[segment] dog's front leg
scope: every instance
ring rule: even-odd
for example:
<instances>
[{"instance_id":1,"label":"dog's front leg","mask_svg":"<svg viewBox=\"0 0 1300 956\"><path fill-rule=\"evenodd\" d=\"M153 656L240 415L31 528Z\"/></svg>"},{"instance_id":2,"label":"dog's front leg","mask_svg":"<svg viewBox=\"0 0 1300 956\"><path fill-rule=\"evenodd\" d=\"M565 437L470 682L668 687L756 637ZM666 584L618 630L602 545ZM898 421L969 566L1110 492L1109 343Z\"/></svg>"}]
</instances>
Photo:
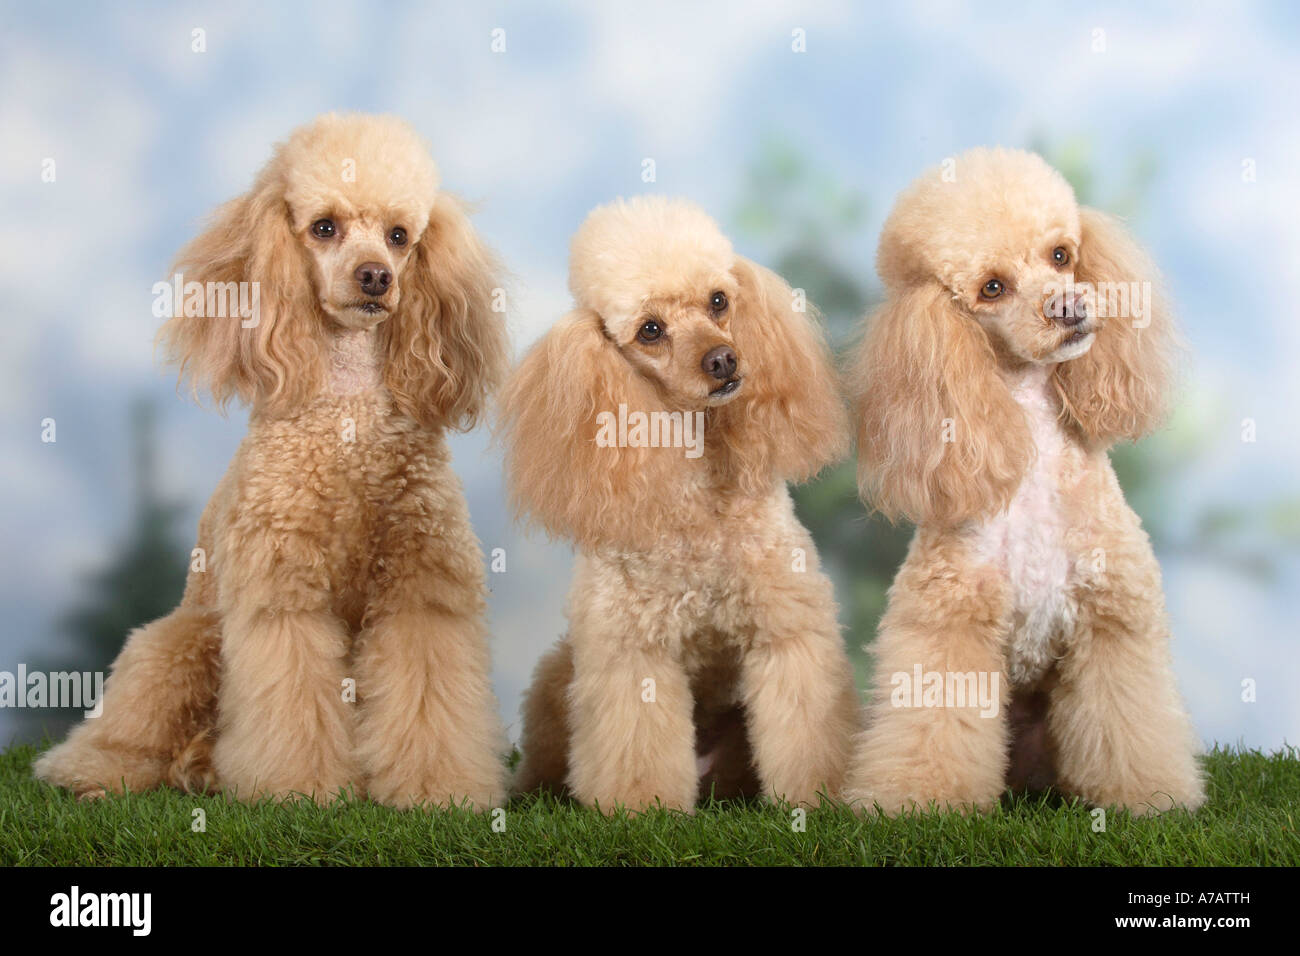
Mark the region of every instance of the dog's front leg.
<instances>
[{"instance_id":1,"label":"dog's front leg","mask_svg":"<svg viewBox=\"0 0 1300 956\"><path fill-rule=\"evenodd\" d=\"M694 751L693 698L687 673L668 642L645 634L645 610L635 602L606 600L600 608L580 609L574 616L571 638L574 656L574 678L570 690L571 750L569 788L578 800L612 814L619 806L638 811L659 804L667 808L691 810L698 792L698 774Z\"/></svg>"},{"instance_id":2,"label":"dog's front leg","mask_svg":"<svg viewBox=\"0 0 1300 956\"><path fill-rule=\"evenodd\" d=\"M504 742L491 685L487 637L484 630L480 597L465 595L470 605L460 614L443 607L412 606L379 615L361 636L356 662L360 710L357 731L357 753L371 799L396 807L459 805L466 802L476 810L487 810L506 797ZM468 590L443 581L443 586L430 588L444 597Z\"/></svg>"},{"instance_id":3,"label":"dog's front leg","mask_svg":"<svg viewBox=\"0 0 1300 956\"><path fill-rule=\"evenodd\" d=\"M332 611L328 579L321 573L327 562L317 536L291 531L267 531L250 509L248 521L226 533L219 598L222 606L221 679L217 733L211 757L219 786L241 799L310 797L319 802L330 802L355 781L352 763L352 705L345 700L345 661L351 638L344 624Z\"/></svg>"},{"instance_id":4,"label":"dog's front leg","mask_svg":"<svg viewBox=\"0 0 1300 956\"><path fill-rule=\"evenodd\" d=\"M1003 790L1008 760L1008 725L1005 703L1011 699L1003 668L1007 605L1003 586L992 570L949 560L940 548L929 549L918 540L890 590L890 603L876 639L873 690L866 726L857 743L844 797L869 813L877 804L885 814L933 805L966 811L993 807ZM962 681L964 701L948 691Z\"/></svg>"},{"instance_id":5,"label":"dog's front leg","mask_svg":"<svg viewBox=\"0 0 1300 956\"><path fill-rule=\"evenodd\" d=\"M1196 756L1197 740L1177 690L1169 648L1169 633L1155 560L1144 544L1126 551L1113 547L1108 557L1109 570L1095 579L1080 608L1076 632L1058 668L1060 679L1049 700L1048 729L1057 746L1057 762L1061 787L1097 806L1122 806L1139 815L1166 810L1175 805L1194 810L1205 801L1204 783Z\"/></svg>"},{"instance_id":6,"label":"dog's front leg","mask_svg":"<svg viewBox=\"0 0 1300 956\"><path fill-rule=\"evenodd\" d=\"M350 757L352 728L350 704L344 702L344 661L349 639L342 623L327 610L290 609L236 604L225 616L222 649L223 670L217 738L213 748L213 763L219 785L244 801L266 796L281 799L306 796L323 803L332 801L354 781Z\"/></svg>"},{"instance_id":7,"label":"dog's front leg","mask_svg":"<svg viewBox=\"0 0 1300 956\"><path fill-rule=\"evenodd\" d=\"M396 807L469 805L478 810L488 810L506 797L505 739L492 689L483 558L456 478L435 446L408 466L399 489L389 489L388 512L375 539L375 559L363 628L354 654L359 707L355 751L370 798Z\"/></svg>"},{"instance_id":8,"label":"dog's front leg","mask_svg":"<svg viewBox=\"0 0 1300 956\"><path fill-rule=\"evenodd\" d=\"M757 615L764 625L744 657L741 677L750 741L757 770L766 795L795 804L817 804L821 795L836 796L842 784L860 709L851 666L841 637L829 580L816 569L765 575L755 599L761 602Z\"/></svg>"}]
</instances>

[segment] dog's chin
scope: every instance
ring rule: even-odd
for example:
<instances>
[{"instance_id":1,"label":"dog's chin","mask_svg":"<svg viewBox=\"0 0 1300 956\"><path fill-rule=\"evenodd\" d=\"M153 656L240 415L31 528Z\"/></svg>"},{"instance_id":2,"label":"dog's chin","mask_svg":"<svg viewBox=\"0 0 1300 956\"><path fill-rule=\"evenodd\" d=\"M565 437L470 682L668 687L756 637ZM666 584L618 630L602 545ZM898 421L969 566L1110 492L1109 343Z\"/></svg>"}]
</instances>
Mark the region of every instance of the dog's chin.
<instances>
[{"instance_id":1,"label":"dog's chin","mask_svg":"<svg viewBox=\"0 0 1300 956\"><path fill-rule=\"evenodd\" d=\"M1050 363L1061 363L1075 359L1087 353L1093 345L1096 339L1096 327L1089 326L1081 330L1077 330L1066 336L1058 347L1049 355L1044 360Z\"/></svg>"},{"instance_id":2,"label":"dog's chin","mask_svg":"<svg viewBox=\"0 0 1300 956\"><path fill-rule=\"evenodd\" d=\"M324 304L326 313L343 327L354 330L366 330L374 327L389 317L390 309L386 306L376 302L351 302L340 305Z\"/></svg>"},{"instance_id":3,"label":"dog's chin","mask_svg":"<svg viewBox=\"0 0 1300 956\"><path fill-rule=\"evenodd\" d=\"M710 392L705 399L706 406L717 407L727 404L740 392L744 379L740 376L736 376Z\"/></svg>"}]
</instances>

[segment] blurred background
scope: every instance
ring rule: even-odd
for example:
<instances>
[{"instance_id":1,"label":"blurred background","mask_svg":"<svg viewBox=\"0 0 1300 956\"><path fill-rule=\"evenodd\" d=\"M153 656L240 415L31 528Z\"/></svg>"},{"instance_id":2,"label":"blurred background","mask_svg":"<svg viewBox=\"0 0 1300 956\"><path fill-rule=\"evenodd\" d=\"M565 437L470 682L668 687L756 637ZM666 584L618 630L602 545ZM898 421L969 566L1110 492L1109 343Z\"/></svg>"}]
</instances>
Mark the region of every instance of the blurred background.
<instances>
[{"instance_id":1,"label":"blurred background","mask_svg":"<svg viewBox=\"0 0 1300 956\"><path fill-rule=\"evenodd\" d=\"M174 374L155 362L151 287L212 207L244 190L276 141L317 114L334 108L397 113L428 138L447 186L477 204L476 225L509 267L509 330L521 351L567 309L567 240L591 207L617 196L653 191L692 198L715 216L738 248L807 290L841 345L878 297L873 244L893 196L924 168L978 143L1035 148L1066 173L1083 201L1125 216L1166 272L1191 349L1175 415L1165 431L1113 455L1128 495L1151 534L1165 573L1180 681L1203 741L1269 747L1300 741L1300 656L1295 647L1300 576L1300 492L1297 488L1300 324L1284 294L1297 289L1300 242L1299 6L1291 4L1040 4L622 3L439 4L315 3L28 4L0 2L0 280L6 312L0 370L1 671L106 668L129 628L171 610L179 597L197 517L245 431L241 410L222 418L176 394ZM570 549L515 530L503 500L500 454L483 430L453 439L453 450L484 549L505 548L507 571L489 575L496 686L504 720L517 740L519 698L538 655L562 633ZM856 499L851 462L798 490L799 507L835 577L845 634L859 668L911 530L869 519ZM0 744L61 732L71 715L0 708Z\"/></svg>"}]
</instances>

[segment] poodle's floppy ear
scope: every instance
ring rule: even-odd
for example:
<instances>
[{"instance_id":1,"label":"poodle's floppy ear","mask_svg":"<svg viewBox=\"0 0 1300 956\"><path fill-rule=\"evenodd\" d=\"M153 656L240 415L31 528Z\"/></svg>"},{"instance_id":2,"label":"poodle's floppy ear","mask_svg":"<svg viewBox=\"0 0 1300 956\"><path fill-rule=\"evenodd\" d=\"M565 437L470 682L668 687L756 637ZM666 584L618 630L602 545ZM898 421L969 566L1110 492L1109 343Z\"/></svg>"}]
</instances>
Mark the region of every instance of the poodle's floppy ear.
<instances>
[{"instance_id":1,"label":"poodle's floppy ear","mask_svg":"<svg viewBox=\"0 0 1300 956\"><path fill-rule=\"evenodd\" d=\"M765 490L774 477L801 482L842 457L848 448L848 424L833 361L811 305L798 310L792 288L775 273L741 257L733 269L740 288L729 328L742 363L751 371L737 400L717 410L716 420L722 427L707 440L721 440L728 446L727 460L738 470L742 486L755 494Z\"/></svg>"},{"instance_id":2,"label":"poodle's floppy ear","mask_svg":"<svg viewBox=\"0 0 1300 956\"><path fill-rule=\"evenodd\" d=\"M585 546L613 540L634 548L654 539L655 531L653 502L681 480L672 476L683 457L682 449L645 447L609 447L608 416L617 419L621 403L631 412L649 412L663 407L652 385L630 365L607 335L596 312L580 308L562 318L528 353L503 388L498 428L506 446L506 463L512 500L518 512L526 514L552 534Z\"/></svg>"},{"instance_id":3,"label":"poodle's floppy ear","mask_svg":"<svg viewBox=\"0 0 1300 956\"><path fill-rule=\"evenodd\" d=\"M857 390L859 485L862 497L892 521L902 516L917 522L955 523L1001 510L1009 502L1034 451L1024 414L999 376L991 342L976 321L959 310L950 293L934 281L900 292L871 318L851 373Z\"/></svg>"},{"instance_id":4,"label":"poodle's floppy ear","mask_svg":"<svg viewBox=\"0 0 1300 956\"><path fill-rule=\"evenodd\" d=\"M502 379L507 363L507 340L503 316L492 308L497 294L496 263L477 236L458 200L442 193L436 199L426 227L400 280L401 300L397 313L380 327L386 356L385 382L397 405L407 414L429 427L470 428L476 423L489 396Z\"/></svg>"},{"instance_id":5,"label":"poodle's floppy ear","mask_svg":"<svg viewBox=\"0 0 1300 956\"><path fill-rule=\"evenodd\" d=\"M1081 208L1082 236L1076 282L1092 284L1098 301L1108 303L1105 318L1090 350L1081 357L1058 365L1053 376L1065 410L1092 442L1105 445L1119 439L1137 439L1152 430L1162 419L1177 346L1176 333L1157 268L1117 219L1094 209Z\"/></svg>"},{"instance_id":6,"label":"poodle's floppy ear","mask_svg":"<svg viewBox=\"0 0 1300 956\"><path fill-rule=\"evenodd\" d=\"M310 396L323 372L323 324L311 291L309 265L291 227L287 205L275 178L265 174L248 194L220 206L209 228L181 250L172 271L181 275L187 290L196 282L203 291L173 304L173 315L158 333L170 360L178 364L182 380L188 378L195 393L207 389L220 407L233 397L257 407L288 409ZM252 306L244 316L233 304L242 300Z\"/></svg>"}]
</instances>

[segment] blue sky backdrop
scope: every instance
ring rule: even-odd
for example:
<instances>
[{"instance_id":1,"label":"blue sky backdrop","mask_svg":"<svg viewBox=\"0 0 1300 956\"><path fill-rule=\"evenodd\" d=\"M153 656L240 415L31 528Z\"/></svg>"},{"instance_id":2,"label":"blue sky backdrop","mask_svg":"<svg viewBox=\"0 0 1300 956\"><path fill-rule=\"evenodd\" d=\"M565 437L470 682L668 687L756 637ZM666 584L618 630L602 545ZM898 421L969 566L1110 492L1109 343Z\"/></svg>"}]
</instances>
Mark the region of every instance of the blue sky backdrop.
<instances>
[{"instance_id":1,"label":"blue sky backdrop","mask_svg":"<svg viewBox=\"0 0 1300 956\"><path fill-rule=\"evenodd\" d=\"M244 190L276 141L318 113L341 108L401 114L428 138L447 186L478 204L477 225L511 270L509 326L520 350L567 309L567 241L589 209L613 197L649 191L688 196L716 215L743 253L761 260L775 252L735 230L744 169L771 137L794 145L832 179L869 197L868 226L834 251L873 284L874 240L892 197L924 167L976 144L1087 143L1100 203L1122 191L1136 156L1155 157L1133 226L1168 274L1191 350L1182 407L1204 436L1206 450L1167 489L1172 522L1220 503L1249 507L1296 494L1300 329L1292 302L1300 256L1299 8L1293 4L1089 4L609 3L451 4L315 3L19 4L0 2L0 282L6 305L0 372L0 468L3 472L0 671L45 657L60 641L53 624L125 530L131 500L127 402L148 395L160 404L162 490L187 504L187 536L244 432L243 412L222 418L175 395L173 374L155 364L151 287L212 207ZM1271 747L1300 740L1300 660L1295 649L1298 560L1267 521L1242 529L1243 542L1276 551L1273 576L1248 575L1189 549L1161 555L1174 624L1176 665L1201 738ZM505 547L509 571L490 578L497 687L504 717L518 737L518 698L537 655L562 631L570 551L516 531L503 504L500 455L481 430L453 442L484 548ZM41 443L40 422L57 419L58 443ZM1257 701L1242 702L1242 680L1257 680ZM12 716L0 710L0 744L13 732ZM644 158L655 159L657 182L641 181ZM56 182L41 182L42 162L55 159ZM1254 420L1257 441L1242 442L1242 420ZM804 30L807 52L792 51L793 30ZM504 30L505 52L492 52L495 29ZM195 28L204 30L205 52L193 51Z\"/></svg>"}]
</instances>

